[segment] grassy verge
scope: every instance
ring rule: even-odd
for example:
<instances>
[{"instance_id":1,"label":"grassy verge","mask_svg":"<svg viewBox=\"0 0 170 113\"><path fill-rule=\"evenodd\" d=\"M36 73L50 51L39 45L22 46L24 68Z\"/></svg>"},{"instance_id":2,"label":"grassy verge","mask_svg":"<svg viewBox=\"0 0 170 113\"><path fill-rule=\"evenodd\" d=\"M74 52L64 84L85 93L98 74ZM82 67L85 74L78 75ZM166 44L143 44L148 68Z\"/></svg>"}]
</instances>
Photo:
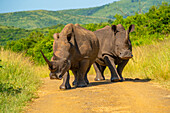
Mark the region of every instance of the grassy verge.
<instances>
[{"instance_id":1,"label":"grassy verge","mask_svg":"<svg viewBox=\"0 0 170 113\"><path fill-rule=\"evenodd\" d=\"M133 52L134 58L129 61L123 72L123 76L126 77L138 78L143 79L150 79L156 82L169 89L170 89L170 40L168 39L161 42L154 42L150 45L138 46L133 48ZM105 74L105 75L110 77L110 72L107 67ZM92 67L89 73L90 74L95 74L95 72L93 68Z\"/></svg>"},{"instance_id":2,"label":"grassy verge","mask_svg":"<svg viewBox=\"0 0 170 113\"><path fill-rule=\"evenodd\" d=\"M148 78L153 80L156 82L158 82L164 86L168 88L170 88L170 41L169 39L158 43L155 42L155 44L142 46L140 47L135 47L133 50L134 57L134 61L132 60L131 59L125 68L125 69L123 73L125 76L126 77L137 77L141 78L146 79Z\"/></svg>"},{"instance_id":3,"label":"grassy verge","mask_svg":"<svg viewBox=\"0 0 170 113\"><path fill-rule=\"evenodd\" d=\"M6 113L14 113L22 111L23 108L26 104L26 102L31 100L31 98L35 98L36 97L35 93L37 89L40 85L41 83L40 76L45 76L47 73L47 67L43 66L35 66L32 62L31 64L29 58L25 58L22 54L14 53L15 52L1 50L0 53L0 61L1 59L0 66L0 111Z\"/></svg>"}]
</instances>

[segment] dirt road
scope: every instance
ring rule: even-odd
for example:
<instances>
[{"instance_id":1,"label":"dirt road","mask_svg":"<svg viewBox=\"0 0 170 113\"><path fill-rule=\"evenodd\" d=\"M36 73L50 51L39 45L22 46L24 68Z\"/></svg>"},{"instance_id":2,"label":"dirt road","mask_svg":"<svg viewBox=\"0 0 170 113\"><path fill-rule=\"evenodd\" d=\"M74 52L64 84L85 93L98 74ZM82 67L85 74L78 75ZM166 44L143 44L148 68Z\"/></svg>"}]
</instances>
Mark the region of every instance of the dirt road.
<instances>
[{"instance_id":1,"label":"dirt road","mask_svg":"<svg viewBox=\"0 0 170 113\"><path fill-rule=\"evenodd\" d=\"M94 76L90 75L89 78L90 83L88 87L82 88L75 88L68 90L59 90L59 86L62 82L63 81L53 80L48 79L50 78L45 78L43 87L40 89L39 94L39 98L34 100L27 110L26 112L31 113L170 113L170 91L161 88L157 86L151 82L147 80L137 80L127 79L127 80L123 82L111 83L109 79L105 80L106 81L96 82L93 80ZM70 83L74 80L71 78Z\"/></svg>"}]
</instances>

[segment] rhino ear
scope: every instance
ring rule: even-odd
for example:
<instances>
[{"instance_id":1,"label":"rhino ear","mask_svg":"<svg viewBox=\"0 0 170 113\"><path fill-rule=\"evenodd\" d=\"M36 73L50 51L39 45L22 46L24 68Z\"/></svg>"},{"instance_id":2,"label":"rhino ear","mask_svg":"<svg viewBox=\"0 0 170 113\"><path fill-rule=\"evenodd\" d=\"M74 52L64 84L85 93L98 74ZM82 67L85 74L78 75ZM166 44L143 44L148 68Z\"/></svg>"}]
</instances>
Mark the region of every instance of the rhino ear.
<instances>
[{"instance_id":1,"label":"rhino ear","mask_svg":"<svg viewBox=\"0 0 170 113\"><path fill-rule=\"evenodd\" d=\"M131 25L130 26L128 30L128 33L133 32L135 28L135 25L133 24Z\"/></svg>"},{"instance_id":2,"label":"rhino ear","mask_svg":"<svg viewBox=\"0 0 170 113\"><path fill-rule=\"evenodd\" d=\"M74 33L74 30L72 28L72 32L67 35L67 41L69 42L71 39Z\"/></svg>"},{"instance_id":3,"label":"rhino ear","mask_svg":"<svg viewBox=\"0 0 170 113\"><path fill-rule=\"evenodd\" d=\"M54 33L53 37L56 41L59 37L59 33Z\"/></svg>"},{"instance_id":4,"label":"rhino ear","mask_svg":"<svg viewBox=\"0 0 170 113\"><path fill-rule=\"evenodd\" d=\"M112 25L111 29L116 33L117 31L117 26L116 25Z\"/></svg>"}]
</instances>

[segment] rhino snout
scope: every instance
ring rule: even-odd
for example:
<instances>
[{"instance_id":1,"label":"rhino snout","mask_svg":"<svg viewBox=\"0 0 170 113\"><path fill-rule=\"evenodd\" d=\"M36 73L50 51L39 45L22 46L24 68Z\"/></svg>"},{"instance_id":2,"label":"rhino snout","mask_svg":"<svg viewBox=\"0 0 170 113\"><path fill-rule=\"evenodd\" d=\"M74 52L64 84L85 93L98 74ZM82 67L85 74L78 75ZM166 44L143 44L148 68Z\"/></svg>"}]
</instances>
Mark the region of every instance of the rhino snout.
<instances>
[{"instance_id":1,"label":"rhino snout","mask_svg":"<svg viewBox=\"0 0 170 113\"><path fill-rule=\"evenodd\" d=\"M59 76L55 73L50 73L50 75L49 73L50 79L57 79L61 80L63 78Z\"/></svg>"},{"instance_id":2,"label":"rhino snout","mask_svg":"<svg viewBox=\"0 0 170 113\"><path fill-rule=\"evenodd\" d=\"M123 51L125 52L121 52L119 57L122 59L129 59L133 57L133 56L131 51Z\"/></svg>"}]
</instances>

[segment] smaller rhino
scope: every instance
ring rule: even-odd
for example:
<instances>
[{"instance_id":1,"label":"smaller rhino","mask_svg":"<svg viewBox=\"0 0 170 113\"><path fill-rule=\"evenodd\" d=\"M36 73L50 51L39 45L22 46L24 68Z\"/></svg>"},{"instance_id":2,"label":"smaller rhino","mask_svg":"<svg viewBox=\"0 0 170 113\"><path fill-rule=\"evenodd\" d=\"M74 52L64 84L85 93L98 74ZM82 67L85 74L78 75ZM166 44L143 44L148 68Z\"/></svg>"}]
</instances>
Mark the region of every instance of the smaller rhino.
<instances>
[{"instance_id":1,"label":"smaller rhino","mask_svg":"<svg viewBox=\"0 0 170 113\"><path fill-rule=\"evenodd\" d=\"M112 27L108 26L105 27L94 32L97 37L99 41L99 47L100 47L98 56L95 63L93 65L95 69L96 73L96 77L95 80L97 81L101 80L105 80L105 78L103 74L106 67L107 66L108 66L111 73L111 82L122 81L123 81L122 72L127 63L128 63L129 59L133 57L132 52L132 47L131 42L129 37L129 33L133 31L134 31L135 26L131 24L127 31L124 28L121 24L118 25L112 25ZM117 69L116 67L117 64Z\"/></svg>"},{"instance_id":2,"label":"smaller rhino","mask_svg":"<svg viewBox=\"0 0 170 113\"><path fill-rule=\"evenodd\" d=\"M60 89L70 89L71 87L69 83L69 77L70 79L69 70L72 70L73 74L74 74L75 78L74 84L78 87L82 87L87 86L88 83L87 74L92 64L94 63L99 51L99 43L97 38L94 33L78 25L69 24L65 26L61 32L62 33L56 33L53 35L54 39L53 46L53 56L50 61L46 58L42 51L41 52L45 60L49 66L50 74L50 79L60 79L60 81L63 77L63 82L60 87Z\"/></svg>"}]
</instances>

